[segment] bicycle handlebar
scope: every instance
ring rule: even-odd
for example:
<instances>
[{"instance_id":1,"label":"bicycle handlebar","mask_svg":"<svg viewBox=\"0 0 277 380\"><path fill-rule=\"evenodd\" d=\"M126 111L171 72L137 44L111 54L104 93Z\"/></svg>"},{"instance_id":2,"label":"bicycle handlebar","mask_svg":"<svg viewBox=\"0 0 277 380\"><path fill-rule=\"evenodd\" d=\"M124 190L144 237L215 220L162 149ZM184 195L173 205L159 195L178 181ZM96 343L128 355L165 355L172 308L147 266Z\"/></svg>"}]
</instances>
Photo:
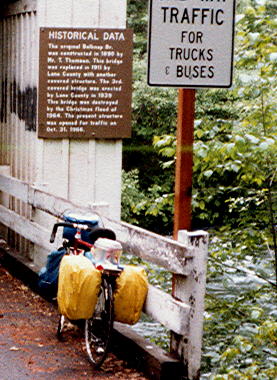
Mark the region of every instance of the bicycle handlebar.
<instances>
[{"instance_id":1,"label":"bicycle handlebar","mask_svg":"<svg viewBox=\"0 0 277 380\"><path fill-rule=\"evenodd\" d=\"M69 227L81 230L93 230L88 225L84 224L72 223L66 222L62 222L60 223L56 223L54 224L50 239L50 243L53 243L55 240L56 235L58 227Z\"/></svg>"}]
</instances>

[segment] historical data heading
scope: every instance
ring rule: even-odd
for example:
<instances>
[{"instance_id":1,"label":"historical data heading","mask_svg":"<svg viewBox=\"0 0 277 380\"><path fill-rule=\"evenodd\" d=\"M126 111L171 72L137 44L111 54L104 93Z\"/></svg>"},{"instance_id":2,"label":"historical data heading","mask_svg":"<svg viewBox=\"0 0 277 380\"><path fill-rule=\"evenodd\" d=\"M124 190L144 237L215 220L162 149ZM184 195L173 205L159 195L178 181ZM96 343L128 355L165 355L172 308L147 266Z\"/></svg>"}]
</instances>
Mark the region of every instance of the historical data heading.
<instances>
[{"instance_id":1,"label":"historical data heading","mask_svg":"<svg viewBox=\"0 0 277 380\"><path fill-rule=\"evenodd\" d=\"M40 35L39 96L38 129L38 137L49 138L117 138L131 137L131 104L132 82L132 31L128 29L44 28L40 28Z\"/></svg>"},{"instance_id":2,"label":"historical data heading","mask_svg":"<svg viewBox=\"0 0 277 380\"><path fill-rule=\"evenodd\" d=\"M149 22L148 55L148 84L156 86L198 87L230 87L232 83L232 77L234 30L235 0L150 0L149 7L150 18Z\"/></svg>"}]
</instances>

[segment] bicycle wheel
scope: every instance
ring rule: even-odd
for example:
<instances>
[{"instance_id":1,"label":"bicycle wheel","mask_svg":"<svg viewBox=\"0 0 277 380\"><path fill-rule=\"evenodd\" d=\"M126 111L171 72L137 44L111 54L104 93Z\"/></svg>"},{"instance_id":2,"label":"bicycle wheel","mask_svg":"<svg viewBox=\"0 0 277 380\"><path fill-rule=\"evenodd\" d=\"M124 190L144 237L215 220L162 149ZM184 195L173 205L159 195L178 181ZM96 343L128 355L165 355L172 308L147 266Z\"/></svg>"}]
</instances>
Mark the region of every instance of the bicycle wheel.
<instances>
[{"instance_id":1,"label":"bicycle wheel","mask_svg":"<svg viewBox=\"0 0 277 380\"><path fill-rule=\"evenodd\" d=\"M85 338L86 348L89 359L91 363L94 367L100 367L104 360L107 354L113 326L113 300L112 287L110 283L105 279L103 279L98 299L95 310L93 316L85 321Z\"/></svg>"}]
</instances>

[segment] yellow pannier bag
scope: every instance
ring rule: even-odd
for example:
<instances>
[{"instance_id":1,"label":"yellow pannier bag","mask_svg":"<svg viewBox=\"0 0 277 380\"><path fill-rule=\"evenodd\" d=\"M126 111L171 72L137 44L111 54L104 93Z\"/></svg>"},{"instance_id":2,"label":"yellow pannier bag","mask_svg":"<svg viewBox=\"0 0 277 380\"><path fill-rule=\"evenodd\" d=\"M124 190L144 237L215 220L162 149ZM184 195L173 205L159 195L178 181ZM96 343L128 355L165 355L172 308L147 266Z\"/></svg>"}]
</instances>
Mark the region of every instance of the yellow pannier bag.
<instances>
[{"instance_id":1,"label":"yellow pannier bag","mask_svg":"<svg viewBox=\"0 0 277 380\"><path fill-rule=\"evenodd\" d=\"M124 269L116 281L116 286L114 294L114 308L115 320L119 322L128 324L132 325L138 322L140 318L141 313L147 294L148 289L148 285L147 276L144 268L133 266L124 266Z\"/></svg>"},{"instance_id":2,"label":"yellow pannier bag","mask_svg":"<svg viewBox=\"0 0 277 380\"><path fill-rule=\"evenodd\" d=\"M60 266L58 284L58 293L57 297L59 312L71 320L84 319L88 319L92 317L95 307L101 283L101 272L96 269L90 260L82 255L67 255L63 257Z\"/></svg>"}]
</instances>

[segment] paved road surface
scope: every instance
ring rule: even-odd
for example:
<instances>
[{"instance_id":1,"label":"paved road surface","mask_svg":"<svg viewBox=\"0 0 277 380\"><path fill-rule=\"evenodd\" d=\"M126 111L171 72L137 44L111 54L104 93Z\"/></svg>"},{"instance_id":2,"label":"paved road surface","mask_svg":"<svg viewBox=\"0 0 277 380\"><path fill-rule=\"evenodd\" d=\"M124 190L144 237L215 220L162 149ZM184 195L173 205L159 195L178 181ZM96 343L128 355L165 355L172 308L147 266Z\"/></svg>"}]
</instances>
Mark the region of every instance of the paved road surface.
<instances>
[{"instance_id":1,"label":"paved road surface","mask_svg":"<svg viewBox=\"0 0 277 380\"><path fill-rule=\"evenodd\" d=\"M68 330L65 342L59 342L55 335L58 318L58 314L55 306L49 303L33 292L14 277L0 264L0 380L58 380L69 379L73 380L84 379L91 379L95 380L110 379L147 380L143 375L128 367L113 355L109 355L101 370L94 372L87 359L84 344L83 334L80 329L74 328Z\"/></svg>"}]
</instances>

